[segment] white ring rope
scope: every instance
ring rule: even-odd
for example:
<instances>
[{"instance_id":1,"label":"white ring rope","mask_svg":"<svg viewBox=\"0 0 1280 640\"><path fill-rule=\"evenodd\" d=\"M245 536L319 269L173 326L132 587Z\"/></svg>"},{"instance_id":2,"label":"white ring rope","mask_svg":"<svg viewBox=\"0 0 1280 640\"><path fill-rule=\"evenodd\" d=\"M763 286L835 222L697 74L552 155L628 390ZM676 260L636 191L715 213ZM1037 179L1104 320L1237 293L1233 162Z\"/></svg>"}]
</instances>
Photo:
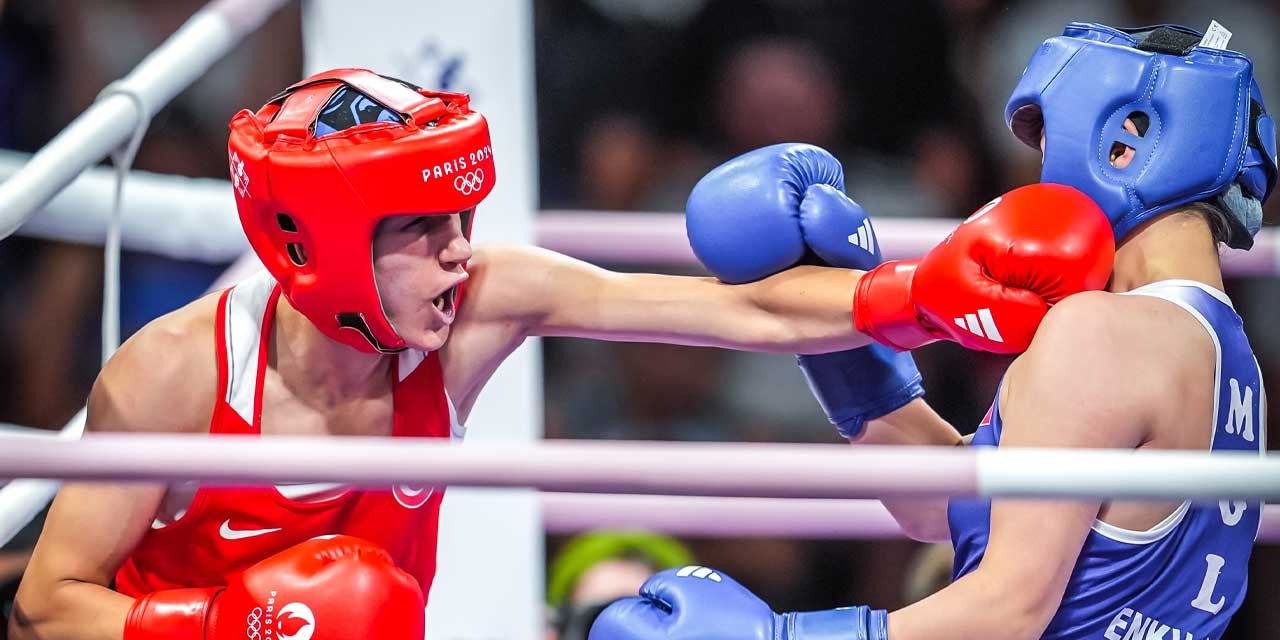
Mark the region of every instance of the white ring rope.
<instances>
[{"instance_id":1,"label":"white ring rope","mask_svg":"<svg viewBox=\"0 0 1280 640\"><path fill-rule=\"evenodd\" d=\"M685 537L764 537L820 539L889 539L906 537L880 501L867 499L794 499L567 493L545 492L540 494L545 531L555 534L570 534L599 529L628 530L645 530ZM1263 510L1258 542L1280 542L1280 505L1266 505Z\"/></svg>"},{"instance_id":2,"label":"white ring rope","mask_svg":"<svg viewBox=\"0 0 1280 640\"><path fill-rule=\"evenodd\" d=\"M125 198L124 241L127 248L184 259L215 263L230 262L249 249L239 224L230 182L224 180L196 179L133 171ZM539 245L588 261L605 264L699 266L685 236L683 214L673 213L544 210L535 218ZM27 223L21 231L24 235L91 244L102 244L109 214L111 176L107 169L91 169L46 205L44 213ZM939 242L960 222L956 219L880 217L873 221L886 259L919 257ZM1280 229L1266 228L1259 234L1251 251L1223 250L1223 268L1230 275L1280 275ZM28 155L0 151L0 179L20 168Z\"/></svg>"},{"instance_id":3,"label":"white ring rope","mask_svg":"<svg viewBox=\"0 0 1280 640\"><path fill-rule=\"evenodd\" d=\"M549 491L803 498L833 498L978 496L1240 499L1280 499L1280 461L1253 453L1059 449L912 447L854 447L830 445L576 441L460 445L446 441L365 437L220 437L144 434L92 434L81 439L0 437L0 477L61 478L80 480L164 481L186 480L218 484L258 484L329 481L367 487L403 484L491 487L529 487Z\"/></svg>"}]
</instances>

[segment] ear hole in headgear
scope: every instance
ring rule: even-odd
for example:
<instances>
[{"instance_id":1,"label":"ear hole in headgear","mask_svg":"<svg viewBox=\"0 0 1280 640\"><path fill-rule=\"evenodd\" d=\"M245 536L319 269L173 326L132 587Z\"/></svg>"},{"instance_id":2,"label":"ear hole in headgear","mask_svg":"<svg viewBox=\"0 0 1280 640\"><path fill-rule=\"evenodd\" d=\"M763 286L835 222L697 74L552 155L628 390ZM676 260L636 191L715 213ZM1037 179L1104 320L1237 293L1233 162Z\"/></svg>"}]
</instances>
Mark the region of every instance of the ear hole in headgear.
<instances>
[{"instance_id":1,"label":"ear hole in headgear","mask_svg":"<svg viewBox=\"0 0 1280 640\"><path fill-rule=\"evenodd\" d=\"M291 217L283 213L277 213L277 222L280 229L287 232L294 233L298 231L296 224Z\"/></svg>"},{"instance_id":2,"label":"ear hole in headgear","mask_svg":"<svg viewBox=\"0 0 1280 640\"><path fill-rule=\"evenodd\" d=\"M1122 162L1128 154L1136 153L1136 149L1132 146L1118 140L1113 142L1109 154L1109 160L1112 166L1121 169L1128 167L1128 161ZM1144 112L1134 111L1126 116L1127 122L1131 122L1135 130L1131 133L1139 138L1144 137L1150 126L1150 116Z\"/></svg>"},{"instance_id":3,"label":"ear hole in headgear","mask_svg":"<svg viewBox=\"0 0 1280 640\"><path fill-rule=\"evenodd\" d=\"M1138 137L1144 137L1150 126L1150 116L1144 112L1138 111L1133 111L1126 117L1133 122L1136 128Z\"/></svg>"},{"instance_id":4,"label":"ear hole in headgear","mask_svg":"<svg viewBox=\"0 0 1280 640\"><path fill-rule=\"evenodd\" d=\"M1124 168L1128 163L1123 166L1119 164L1121 160L1127 152L1136 152L1133 147L1118 141L1112 144L1109 155L1109 160L1112 166L1119 168Z\"/></svg>"},{"instance_id":5,"label":"ear hole in headgear","mask_svg":"<svg viewBox=\"0 0 1280 640\"><path fill-rule=\"evenodd\" d=\"M302 243L286 243L286 249L291 260L296 266L301 267L306 265L307 261L306 251Z\"/></svg>"}]
</instances>

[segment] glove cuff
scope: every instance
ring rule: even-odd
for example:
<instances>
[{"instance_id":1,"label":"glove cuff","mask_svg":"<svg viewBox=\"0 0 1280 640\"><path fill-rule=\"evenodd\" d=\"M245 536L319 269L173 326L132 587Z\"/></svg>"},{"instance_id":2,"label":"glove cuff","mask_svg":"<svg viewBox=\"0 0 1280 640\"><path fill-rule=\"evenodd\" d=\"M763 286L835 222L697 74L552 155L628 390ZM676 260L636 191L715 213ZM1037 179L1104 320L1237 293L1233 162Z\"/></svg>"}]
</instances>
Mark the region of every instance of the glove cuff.
<instances>
[{"instance_id":1,"label":"glove cuff","mask_svg":"<svg viewBox=\"0 0 1280 640\"><path fill-rule=\"evenodd\" d=\"M919 261L891 261L886 262L867 272L859 280L854 294L853 309L855 329L898 351L906 351L937 340L921 323L910 297L911 283Z\"/></svg>"},{"instance_id":2,"label":"glove cuff","mask_svg":"<svg viewBox=\"0 0 1280 640\"><path fill-rule=\"evenodd\" d=\"M223 591L223 587L163 590L150 593L135 601L126 618L123 640L204 640L207 620L213 600Z\"/></svg>"},{"instance_id":3,"label":"glove cuff","mask_svg":"<svg viewBox=\"0 0 1280 640\"><path fill-rule=\"evenodd\" d=\"M888 640L887 629L887 611L874 609L864 606L858 606L811 612L795 612L782 615L782 640Z\"/></svg>"},{"instance_id":4,"label":"glove cuff","mask_svg":"<svg viewBox=\"0 0 1280 640\"><path fill-rule=\"evenodd\" d=\"M924 395L920 374L909 352L897 352L886 345L872 344L858 349L834 353L797 356L797 361L813 394L840 435L851 440L862 433L866 421L875 419L900 408L914 399Z\"/></svg>"}]
</instances>

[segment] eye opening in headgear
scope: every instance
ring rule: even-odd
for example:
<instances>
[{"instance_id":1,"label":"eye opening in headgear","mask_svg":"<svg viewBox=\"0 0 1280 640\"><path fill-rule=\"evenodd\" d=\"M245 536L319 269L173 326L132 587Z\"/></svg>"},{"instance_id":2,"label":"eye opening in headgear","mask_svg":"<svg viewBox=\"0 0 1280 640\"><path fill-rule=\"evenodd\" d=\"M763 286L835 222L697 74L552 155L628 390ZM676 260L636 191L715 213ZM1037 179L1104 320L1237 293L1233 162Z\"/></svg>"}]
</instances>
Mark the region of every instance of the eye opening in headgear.
<instances>
[{"instance_id":1,"label":"eye opening in headgear","mask_svg":"<svg viewBox=\"0 0 1280 640\"><path fill-rule=\"evenodd\" d=\"M391 122L405 124L403 116L369 97L348 86L344 85L337 90L321 110L314 125L314 136L319 137L340 132L362 124L374 122Z\"/></svg>"}]
</instances>

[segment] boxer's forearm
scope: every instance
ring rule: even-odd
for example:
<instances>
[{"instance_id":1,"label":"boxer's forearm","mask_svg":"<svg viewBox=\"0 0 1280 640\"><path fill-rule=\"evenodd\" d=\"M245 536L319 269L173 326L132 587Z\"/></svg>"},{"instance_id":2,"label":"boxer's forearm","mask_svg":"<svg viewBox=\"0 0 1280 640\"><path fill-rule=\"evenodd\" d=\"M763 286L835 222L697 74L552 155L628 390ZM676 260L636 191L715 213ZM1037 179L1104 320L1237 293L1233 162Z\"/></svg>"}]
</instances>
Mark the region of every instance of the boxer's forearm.
<instances>
[{"instance_id":1,"label":"boxer's forearm","mask_svg":"<svg viewBox=\"0 0 1280 640\"><path fill-rule=\"evenodd\" d=\"M18 594L9 624L9 636L11 640L122 640L125 620L134 600L100 585L64 579L37 595L24 583Z\"/></svg>"},{"instance_id":2,"label":"boxer's forearm","mask_svg":"<svg viewBox=\"0 0 1280 640\"><path fill-rule=\"evenodd\" d=\"M856 445L949 446L960 446L965 443L958 431L942 418L921 398L917 398L904 406L877 419L868 421L864 433L851 442ZM908 537L916 540L930 542L944 542L949 540L949 530L947 518L947 499L943 498L933 499L881 500Z\"/></svg>"},{"instance_id":3,"label":"boxer's forearm","mask_svg":"<svg viewBox=\"0 0 1280 640\"><path fill-rule=\"evenodd\" d=\"M869 339L853 329L851 300L857 276L861 272L817 267L800 267L751 283L731 286L709 278L645 274L618 274L581 263L565 263L556 269L556 275L546 279L548 309L531 327L530 334L571 336L624 341L655 342L730 348L739 350L786 353L824 353L868 345Z\"/></svg>"},{"instance_id":4,"label":"boxer's forearm","mask_svg":"<svg viewBox=\"0 0 1280 640\"><path fill-rule=\"evenodd\" d=\"M955 640L987 640L991 638L1001 638L1007 640L1033 640L1040 638L1056 607L1048 607L1029 598L1020 596L1016 583L1000 583L995 576L986 576L979 570L964 576L938 592L914 604L889 614L889 637L893 640L929 640L940 638Z\"/></svg>"},{"instance_id":5,"label":"boxer's forearm","mask_svg":"<svg viewBox=\"0 0 1280 640\"><path fill-rule=\"evenodd\" d=\"M858 444L877 444L943 446L959 446L963 444L962 436L953 426L935 412L921 397L895 410L878 418L868 421L866 430L853 443Z\"/></svg>"}]
</instances>

